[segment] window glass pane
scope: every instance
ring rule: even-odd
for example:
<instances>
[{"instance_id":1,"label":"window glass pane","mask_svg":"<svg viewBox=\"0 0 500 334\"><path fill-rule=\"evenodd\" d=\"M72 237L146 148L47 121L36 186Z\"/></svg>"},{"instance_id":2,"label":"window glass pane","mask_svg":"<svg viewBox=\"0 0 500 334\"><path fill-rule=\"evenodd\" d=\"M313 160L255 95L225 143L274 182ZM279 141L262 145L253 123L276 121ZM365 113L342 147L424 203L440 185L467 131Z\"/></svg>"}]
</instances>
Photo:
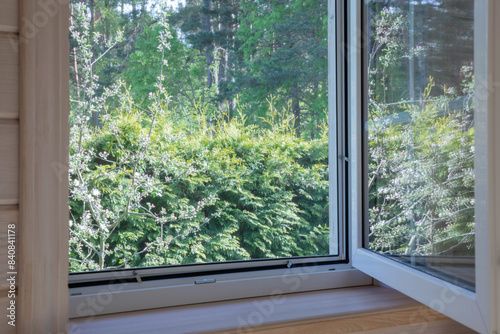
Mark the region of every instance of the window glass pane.
<instances>
[{"instance_id":1,"label":"window glass pane","mask_svg":"<svg viewBox=\"0 0 500 334\"><path fill-rule=\"evenodd\" d=\"M150 1L75 1L71 0L71 64L70 249L70 272L93 270L307 256L338 255L338 249L331 247L329 219L327 55L328 0L250 1L224 0Z\"/></svg>"},{"instance_id":2,"label":"window glass pane","mask_svg":"<svg viewBox=\"0 0 500 334\"><path fill-rule=\"evenodd\" d=\"M420 0L410 1L370 0L367 6L367 85L368 89L366 129L367 133L367 153L366 198L369 221L368 239L369 249L467 288L474 291L474 160L473 47L474 0Z\"/></svg>"}]
</instances>

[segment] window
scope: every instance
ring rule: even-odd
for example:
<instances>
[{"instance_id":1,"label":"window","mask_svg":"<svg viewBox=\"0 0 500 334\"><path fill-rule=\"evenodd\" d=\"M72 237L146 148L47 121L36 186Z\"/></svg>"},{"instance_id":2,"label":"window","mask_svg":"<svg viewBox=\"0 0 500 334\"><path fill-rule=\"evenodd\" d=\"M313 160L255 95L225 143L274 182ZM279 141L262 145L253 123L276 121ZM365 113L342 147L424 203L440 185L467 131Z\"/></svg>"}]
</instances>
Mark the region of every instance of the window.
<instances>
[{"instance_id":1,"label":"window","mask_svg":"<svg viewBox=\"0 0 500 334\"><path fill-rule=\"evenodd\" d=\"M366 26L367 44L367 113L364 121L367 136L366 183L365 187L369 221L368 248L396 260L474 291L475 287L474 260L475 233L474 158L475 141L474 136L474 1L437 1L430 3L415 3L410 1L397 4L368 1Z\"/></svg>"},{"instance_id":2,"label":"window","mask_svg":"<svg viewBox=\"0 0 500 334\"><path fill-rule=\"evenodd\" d=\"M329 219L328 118L327 1L304 3L205 1L191 2L173 1L173 8L159 2L144 2L140 8L114 3L90 6L80 3L72 5L71 43L73 47L70 182L70 268L73 272L308 256L339 256L338 218Z\"/></svg>"},{"instance_id":3,"label":"window","mask_svg":"<svg viewBox=\"0 0 500 334\"><path fill-rule=\"evenodd\" d=\"M70 208L70 280L72 317L213 300L334 287L370 284L370 278L351 267L346 246L347 216L345 196L348 161L344 105L345 59L341 46L346 36L342 23L343 2L325 1L238 1L144 2L140 7L111 3L87 7L81 3L71 5L71 63ZM93 308L85 303L87 295L118 290L110 304ZM182 285L189 285L209 291L207 297L186 297ZM245 283L245 291L235 291L234 280L253 279L255 285ZM130 303L138 292L147 301ZM277 283L277 289L262 284L263 279ZM147 298L145 288L157 289Z\"/></svg>"},{"instance_id":4,"label":"window","mask_svg":"<svg viewBox=\"0 0 500 334\"><path fill-rule=\"evenodd\" d=\"M495 88L500 77L498 65L494 60L498 57L498 43L493 21L498 9L493 1L475 0L471 1L397 1L370 1L366 4L358 1L329 1L329 32L328 65L329 113L336 109L343 111L329 117L330 129L338 129L338 133L329 137L329 157L343 162L330 165L330 202L329 219L342 216L346 224L339 226L339 255L345 254L344 262L323 266L303 266L299 263L310 259L285 258L266 260L278 267L246 268L248 262L220 263L164 268L91 272L70 276L70 316L74 317L172 305L355 285L371 284L371 276L481 333L491 333L498 329L498 292L497 255L499 242L496 218L500 209L494 187L498 177L494 134L499 119L493 117L498 105ZM395 227L407 231L387 245L380 242L393 236L385 231L377 231L376 209L387 209L377 189L384 187L383 182L396 183L399 175L375 176L376 188L369 188L363 181L370 173L368 162L377 158L367 135L377 126L381 136L394 140L410 131L420 131L431 139L430 131L450 131L457 141L464 140L457 153L471 147L470 126L467 130L448 126L443 129L432 129L435 123L451 121L458 116L467 124L472 109L474 122L474 220L466 219L463 243L466 252L446 258L422 238L416 222L422 211L416 209L416 202L405 207L399 202L393 206L405 209L410 217ZM437 50L439 38L465 38L460 46L470 50L445 65L455 66L469 56L473 44L474 97L458 109L449 107L456 101L444 101L444 107L434 105L443 97L433 89L428 90L430 102L419 99L430 80L423 74L444 69L430 66L432 59L422 59L423 53ZM374 83L367 83L369 41L376 41L377 26L388 22L398 25L398 34L402 35L398 48L388 50L396 54L395 72L385 72L384 64L389 58L379 59L372 69L381 71L373 74ZM406 110L387 110L391 117L371 120L374 110L368 107L368 85L375 85L380 94L371 97L383 104L398 103L407 98ZM425 162L425 147L419 142L414 142L401 151L410 158L400 162L402 166L413 167ZM460 25L462 30L453 37L435 35L425 30L440 20L447 20ZM461 89L462 96L456 97L465 101L471 72L466 69L459 75L452 71L443 73L454 78L450 82ZM434 117L416 120L430 122L427 128L410 118L416 104ZM420 182L417 178L403 197L412 199ZM448 12L459 17L454 21L437 9L440 4L449 8ZM459 5L469 9L458 15L454 11ZM377 100L383 93L392 94L389 100ZM374 36L363 34L369 27L373 28ZM383 80L393 80L387 92ZM448 163L451 155L438 155ZM391 220L396 215L393 210L387 215ZM378 15L384 22L371 21ZM430 111L436 106L444 111ZM472 166L460 165L463 171ZM461 87L457 78L465 80ZM203 273L198 270L202 268L210 268ZM391 35L389 41L399 41ZM397 71L399 77L389 76ZM470 238L474 230L474 243ZM387 30L379 33L395 33ZM443 90L443 94L454 93Z\"/></svg>"},{"instance_id":5,"label":"window","mask_svg":"<svg viewBox=\"0 0 500 334\"><path fill-rule=\"evenodd\" d=\"M353 266L479 332L490 332L494 322L489 304L490 270L488 266L490 240L485 233L490 223L484 205L488 187L483 176L489 156L486 123L488 85L485 81L486 43L483 35L487 10L486 1L405 1L401 2L369 1L359 12L358 25L364 32L363 56L359 58L364 78L364 105L359 107L358 121L351 124L365 140L356 147L363 170L359 174L364 183L357 198L361 215L359 248L355 252Z\"/></svg>"}]
</instances>

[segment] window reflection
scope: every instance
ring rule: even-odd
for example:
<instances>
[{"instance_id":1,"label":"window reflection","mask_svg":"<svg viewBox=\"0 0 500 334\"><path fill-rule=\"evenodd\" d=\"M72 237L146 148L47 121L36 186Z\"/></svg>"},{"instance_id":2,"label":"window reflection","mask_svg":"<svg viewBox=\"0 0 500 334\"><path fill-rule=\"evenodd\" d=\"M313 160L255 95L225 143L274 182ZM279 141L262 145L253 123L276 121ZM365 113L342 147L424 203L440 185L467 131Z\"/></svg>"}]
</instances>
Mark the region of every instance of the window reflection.
<instances>
[{"instance_id":1,"label":"window reflection","mask_svg":"<svg viewBox=\"0 0 500 334\"><path fill-rule=\"evenodd\" d=\"M367 5L367 53L368 103L366 125L368 141L367 154L367 197L369 224L369 248L394 259L473 290L474 286L474 169L473 38L473 16L474 0L452 1L386 1L372 0Z\"/></svg>"}]
</instances>

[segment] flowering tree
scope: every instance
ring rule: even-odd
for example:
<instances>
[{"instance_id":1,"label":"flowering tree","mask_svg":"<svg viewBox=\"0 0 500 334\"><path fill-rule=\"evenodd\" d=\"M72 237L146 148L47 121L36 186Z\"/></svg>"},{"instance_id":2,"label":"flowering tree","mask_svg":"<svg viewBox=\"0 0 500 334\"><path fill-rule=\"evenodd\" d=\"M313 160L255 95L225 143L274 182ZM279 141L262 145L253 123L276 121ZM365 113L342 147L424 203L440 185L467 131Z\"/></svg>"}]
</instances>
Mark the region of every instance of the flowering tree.
<instances>
[{"instance_id":1,"label":"flowering tree","mask_svg":"<svg viewBox=\"0 0 500 334\"><path fill-rule=\"evenodd\" d=\"M142 265L162 265L161 254L167 251L170 243L174 238L182 238L196 231L210 219L199 212L215 202L215 198L202 198L195 202L177 197L170 207L156 208L154 198L167 195L169 182L194 175L202 170L182 161L173 160L165 150L160 149L164 142L180 140L167 121L169 97L163 85L164 55L169 49L169 30L165 15L158 18L163 30L160 35L158 50L162 56L161 70L154 91L150 95L147 109L138 109L123 84L118 82L98 95L98 77L93 74L93 68L102 57L96 57L91 45L103 42L107 48L101 55L105 54L121 40L121 34L107 41L102 41L103 35L90 30L90 21L85 5L75 4L73 9L77 24L71 26L71 35L78 48L78 63L81 85L74 88L70 120L70 244L70 267L72 271L94 270ZM93 126L91 120L94 115L101 115L99 127ZM175 232L166 233L165 225L176 225ZM111 108L113 104L119 105L115 109Z\"/></svg>"}]
</instances>

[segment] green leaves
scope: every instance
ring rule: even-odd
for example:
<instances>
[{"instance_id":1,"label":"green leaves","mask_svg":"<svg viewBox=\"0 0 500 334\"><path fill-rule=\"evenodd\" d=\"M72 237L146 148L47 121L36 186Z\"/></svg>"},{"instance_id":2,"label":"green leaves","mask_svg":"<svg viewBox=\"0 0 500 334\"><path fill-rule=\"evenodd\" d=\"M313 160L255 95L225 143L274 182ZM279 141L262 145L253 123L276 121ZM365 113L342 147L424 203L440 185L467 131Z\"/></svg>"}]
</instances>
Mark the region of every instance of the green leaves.
<instances>
[{"instance_id":1,"label":"green leaves","mask_svg":"<svg viewBox=\"0 0 500 334\"><path fill-rule=\"evenodd\" d=\"M116 2L97 1L92 7L74 3L75 17L72 28L72 73L70 185L71 232L70 253L72 271L308 255L328 255L328 155L326 73L326 1L295 0L288 4L278 1L261 2L203 1L195 0L171 14L162 8L133 3L125 10ZM243 93L242 102L238 100L237 92Z\"/></svg>"},{"instance_id":2,"label":"green leaves","mask_svg":"<svg viewBox=\"0 0 500 334\"><path fill-rule=\"evenodd\" d=\"M152 139L147 155L133 158L140 147L141 139L149 129L141 114L128 111L117 111L113 116L113 127L106 124L84 143L84 147L107 152L107 159L95 159L84 176L95 180L92 184L102 197L99 203L103 209L112 212L120 212L127 204L134 169L149 178L148 184L157 184L153 190L145 184L137 189L141 195L133 211L110 234L106 240L109 245L105 260L105 267L125 266L134 267L163 264L174 264L328 254L328 195L327 134L315 141L305 141L290 134L248 126L239 118L218 121L218 128L202 128L189 134L182 128L172 128L167 116L159 119L151 134ZM182 212L211 197L216 198L212 205L203 206L182 218ZM72 201L72 211L78 226L85 203ZM167 219L161 229L156 218L147 213L156 214L163 210L166 218L171 214L178 217L171 221ZM168 241L166 251L149 246L159 239ZM97 249L100 239L88 239ZM110 159L121 159L122 163L109 164ZM120 129L117 135L112 134L112 127ZM79 257L78 253L72 253L73 258Z\"/></svg>"}]
</instances>

